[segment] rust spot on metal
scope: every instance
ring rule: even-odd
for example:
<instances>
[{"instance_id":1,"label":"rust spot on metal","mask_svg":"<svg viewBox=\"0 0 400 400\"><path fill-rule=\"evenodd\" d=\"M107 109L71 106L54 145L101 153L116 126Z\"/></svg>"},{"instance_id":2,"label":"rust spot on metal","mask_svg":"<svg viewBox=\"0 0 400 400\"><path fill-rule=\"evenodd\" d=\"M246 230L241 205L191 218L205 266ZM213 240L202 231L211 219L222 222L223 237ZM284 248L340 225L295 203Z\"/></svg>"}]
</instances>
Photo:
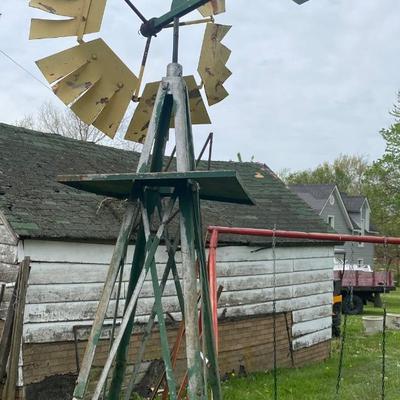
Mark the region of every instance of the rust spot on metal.
<instances>
[{"instance_id":1,"label":"rust spot on metal","mask_svg":"<svg viewBox=\"0 0 400 400\"><path fill-rule=\"evenodd\" d=\"M205 69L205 72L210 76L214 77L216 75L212 72L212 68L208 67Z\"/></svg>"},{"instance_id":2,"label":"rust spot on metal","mask_svg":"<svg viewBox=\"0 0 400 400\"><path fill-rule=\"evenodd\" d=\"M77 75L75 78L75 81L70 81L72 80L67 81L66 84L68 86L72 89L78 89L82 88L86 90L90 88L93 84L90 81L82 83L76 83L76 79L79 77Z\"/></svg>"},{"instance_id":3,"label":"rust spot on metal","mask_svg":"<svg viewBox=\"0 0 400 400\"><path fill-rule=\"evenodd\" d=\"M139 143L143 143L145 139L146 135L142 135L139 139L138 141Z\"/></svg>"},{"instance_id":4,"label":"rust spot on metal","mask_svg":"<svg viewBox=\"0 0 400 400\"><path fill-rule=\"evenodd\" d=\"M48 10L46 11L52 14L57 14L56 10L53 8L47 5L40 2L39 1L39 5L45 9Z\"/></svg>"},{"instance_id":5,"label":"rust spot on metal","mask_svg":"<svg viewBox=\"0 0 400 400\"><path fill-rule=\"evenodd\" d=\"M97 100L96 104L108 104L109 102L109 98L107 97L103 97L105 98L101 98L98 102Z\"/></svg>"}]
</instances>

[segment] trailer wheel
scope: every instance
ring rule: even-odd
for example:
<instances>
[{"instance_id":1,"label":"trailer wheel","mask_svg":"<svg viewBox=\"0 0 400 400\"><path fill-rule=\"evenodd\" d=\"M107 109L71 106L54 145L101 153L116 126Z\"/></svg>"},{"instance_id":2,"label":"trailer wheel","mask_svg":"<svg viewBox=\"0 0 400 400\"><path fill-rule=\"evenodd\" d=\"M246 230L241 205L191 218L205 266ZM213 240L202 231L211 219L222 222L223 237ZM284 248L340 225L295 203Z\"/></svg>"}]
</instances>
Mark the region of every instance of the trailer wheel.
<instances>
[{"instance_id":1,"label":"trailer wheel","mask_svg":"<svg viewBox=\"0 0 400 400\"><path fill-rule=\"evenodd\" d=\"M342 310L344 314L351 315L355 315L362 314L364 305L363 302L362 298L356 295L353 295L352 303L351 301L351 297L350 295L346 295L343 300L342 306Z\"/></svg>"},{"instance_id":2,"label":"trailer wheel","mask_svg":"<svg viewBox=\"0 0 400 400\"><path fill-rule=\"evenodd\" d=\"M332 333L333 337L339 338L341 335L341 303L337 303L333 305L332 327Z\"/></svg>"}]
</instances>

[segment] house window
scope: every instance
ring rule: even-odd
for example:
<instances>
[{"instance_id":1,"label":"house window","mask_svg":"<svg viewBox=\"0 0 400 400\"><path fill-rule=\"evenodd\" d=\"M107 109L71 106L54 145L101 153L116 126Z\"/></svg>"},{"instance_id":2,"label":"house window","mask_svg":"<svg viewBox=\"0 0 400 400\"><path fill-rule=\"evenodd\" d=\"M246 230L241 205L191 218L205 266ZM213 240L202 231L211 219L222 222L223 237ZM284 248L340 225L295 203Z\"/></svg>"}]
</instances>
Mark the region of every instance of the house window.
<instances>
[{"instance_id":1,"label":"house window","mask_svg":"<svg viewBox=\"0 0 400 400\"><path fill-rule=\"evenodd\" d=\"M331 194L329 198L329 202L331 206L332 204L332 207L335 203L335 199L333 194Z\"/></svg>"},{"instance_id":2,"label":"house window","mask_svg":"<svg viewBox=\"0 0 400 400\"><path fill-rule=\"evenodd\" d=\"M357 262L359 267L365 266L364 265L364 259L360 258Z\"/></svg>"},{"instance_id":3,"label":"house window","mask_svg":"<svg viewBox=\"0 0 400 400\"><path fill-rule=\"evenodd\" d=\"M328 215L327 220L328 225L330 225L334 230L335 224L335 217L330 215Z\"/></svg>"}]
</instances>

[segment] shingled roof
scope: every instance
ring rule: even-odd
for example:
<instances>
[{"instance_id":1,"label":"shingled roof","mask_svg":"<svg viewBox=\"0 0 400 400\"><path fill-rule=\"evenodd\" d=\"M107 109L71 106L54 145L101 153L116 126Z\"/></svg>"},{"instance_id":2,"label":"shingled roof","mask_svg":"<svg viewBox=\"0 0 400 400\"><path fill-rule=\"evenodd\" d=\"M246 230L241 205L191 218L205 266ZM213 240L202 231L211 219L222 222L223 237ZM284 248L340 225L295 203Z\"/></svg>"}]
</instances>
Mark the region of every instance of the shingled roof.
<instances>
[{"instance_id":1,"label":"shingled roof","mask_svg":"<svg viewBox=\"0 0 400 400\"><path fill-rule=\"evenodd\" d=\"M366 201L366 197L364 196L349 196L347 193L341 192L341 196L345 205L346 208L349 213L360 213L361 208L365 201Z\"/></svg>"},{"instance_id":2,"label":"shingled roof","mask_svg":"<svg viewBox=\"0 0 400 400\"><path fill-rule=\"evenodd\" d=\"M103 197L69 188L56 181L57 175L99 173L134 172L138 159L137 153L74 140L56 135L37 132L0 123L0 209L16 233L23 238L51 239L83 241L114 241L117 235L125 205L122 201L103 202ZM248 191L257 204L256 206L234 205L219 203L202 202L204 225L217 225L262 228L272 228L276 223L277 229L326 232L330 229L308 206L286 187L267 166L261 164L214 161L211 169L237 170ZM256 243L265 242L266 239L237 237L225 237L226 242ZM204 163L200 169L206 169Z\"/></svg>"},{"instance_id":3,"label":"shingled roof","mask_svg":"<svg viewBox=\"0 0 400 400\"><path fill-rule=\"evenodd\" d=\"M335 188L335 184L293 184L288 187L294 192L301 198L317 212L320 213L324 207L329 197L332 193Z\"/></svg>"}]
</instances>

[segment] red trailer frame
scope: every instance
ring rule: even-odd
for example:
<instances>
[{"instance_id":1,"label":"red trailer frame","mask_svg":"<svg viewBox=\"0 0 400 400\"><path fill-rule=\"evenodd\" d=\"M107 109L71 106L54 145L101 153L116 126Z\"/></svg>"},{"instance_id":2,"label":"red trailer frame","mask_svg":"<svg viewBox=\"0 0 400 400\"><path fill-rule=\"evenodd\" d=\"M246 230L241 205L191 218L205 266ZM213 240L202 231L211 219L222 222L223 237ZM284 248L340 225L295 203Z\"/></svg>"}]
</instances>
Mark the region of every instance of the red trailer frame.
<instances>
[{"instance_id":1,"label":"red trailer frame","mask_svg":"<svg viewBox=\"0 0 400 400\"><path fill-rule=\"evenodd\" d=\"M213 327L215 338L216 349L218 350L218 320L217 307L218 303L217 298L217 282L216 259L218 243L220 234L242 235L249 236L272 237L281 238L302 239L337 242L358 242L388 245L389 244L400 245L400 238L396 237L374 236L363 236L322 233L312 233L297 231L292 231L264 229L244 228L215 226L209 226L208 230L210 234L209 247L209 256L208 260L209 266L209 277L211 304L212 310Z\"/></svg>"}]
</instances>

